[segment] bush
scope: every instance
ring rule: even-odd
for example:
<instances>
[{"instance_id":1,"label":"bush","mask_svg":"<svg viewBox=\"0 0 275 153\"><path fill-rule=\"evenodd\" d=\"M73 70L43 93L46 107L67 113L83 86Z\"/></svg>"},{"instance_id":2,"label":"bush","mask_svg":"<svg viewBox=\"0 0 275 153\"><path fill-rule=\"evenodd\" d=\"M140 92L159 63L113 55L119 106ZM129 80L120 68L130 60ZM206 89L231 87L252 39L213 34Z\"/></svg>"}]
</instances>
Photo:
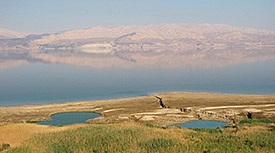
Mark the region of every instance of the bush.
<instances>
[{"instance_id":1,"label":"bush","mask_svg":"<svg viewBox=\"0 0 275 153\"><path fill-rule=\"evenodd\" d=\"M239 122L241 123L238 124L243 124L248 123L246 124L260 123L275 123L275 121L274 121L267 119L258 120L252 119L245 119Z\"/></svg>"},{"instance_id":2,"label":"bush","mask_svg":"<svg viewBox=\"0 0 275 153\"><path fill-rule=\"evenodd\" d=\"M150 123L144 123L145 126L149 127L160 128L165 129L169 127L167 127L157 126Z\"/></svg>"},{"instance_id":3,"label":"bush","mask_svg":"<svg viewBox=\"0 0 275 153\"><path fill-rule=\"evenodd\" d=\"M40 121L31 121L27 120L26 123L36 123Z\"/></svg>"}]
</instances>

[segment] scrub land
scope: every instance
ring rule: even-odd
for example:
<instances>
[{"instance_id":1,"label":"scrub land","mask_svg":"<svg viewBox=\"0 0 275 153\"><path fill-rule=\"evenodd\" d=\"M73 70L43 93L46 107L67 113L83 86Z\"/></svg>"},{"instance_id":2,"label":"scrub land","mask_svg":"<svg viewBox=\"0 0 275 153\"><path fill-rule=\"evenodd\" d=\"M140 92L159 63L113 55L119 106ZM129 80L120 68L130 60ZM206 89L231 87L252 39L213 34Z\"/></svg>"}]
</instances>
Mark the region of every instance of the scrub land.
<instances>
[{"instance_id":1,"label":"scrub land","mask_svg":"<svg viewBox=\"0 0 275 153\"><path fill-rule=\"evenodd\" d=\"M189 152L205 151L214 152L220 151L219 147L225 150L232 149L236 151L254 151L267 152L274 151L274 145L275 95L243 95L202 93L171 92L173 93L162 93L144 97L130 98L110 100L78 102L74 102L59 104L35 105L12 107L0 107L0 132L0 143L7 143L16 148L6 150L14 152L39 152L43 149L49 152L61 151L94 152L130 152L163 152L168 151L177 152L181 150ZM47 120L50 119L50 115L64 112L90 112L101 113L101 117L85 121L90 124L81 124L59 127L31 124L27 122ZM219 129L206 130L196 129L185 129L176 127L166 128L167 125L186 122L197 119L223 121L229 123L229 126L223 130ZM162 108L154 96L161 97L163 102L168 108ZM71 143L76 143L74 148ZM233 147L236 142L237 147Z\"/></svg>"}]
</instances>

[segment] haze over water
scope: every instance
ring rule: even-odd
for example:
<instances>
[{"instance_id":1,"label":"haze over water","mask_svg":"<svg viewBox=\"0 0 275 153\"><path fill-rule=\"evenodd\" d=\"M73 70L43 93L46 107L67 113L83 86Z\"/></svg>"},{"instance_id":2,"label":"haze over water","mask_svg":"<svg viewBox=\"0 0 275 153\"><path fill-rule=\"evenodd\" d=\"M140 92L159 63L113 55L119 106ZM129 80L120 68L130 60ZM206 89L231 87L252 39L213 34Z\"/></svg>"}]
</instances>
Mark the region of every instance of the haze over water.
<instances>
[{"instance_id":1,"label":"haze over water","mask_svg":"<svg viewBox=\"0 0 275 153\"><path fill-rule=\"evenodd\" d=\"M81 57L82 53L73 54L67 53L59 53L63 56L58 56L58 62L45 58L34 58L34 54L30 55L29 53L21 52L10 52L7 54L2 54L0 61L0 106L9 106L31 104L38 104L55 103L77 101L98 100L142 96L146 96L153 93L178 91L191 92L231 93L236 94L275 94L275 59L266 59L233 63L224 65L219 63L206 67L202 65L201 68L196 62L196 66L189 65L189 67L158 67L148 65L148 67L120 67L114 65L119 65L110 61L108 67L93 65L85 65L73 64L63 59L64 56L70 56L73 61L80 60L84 61L87 56ZM97 56L103 58L108 55ZM120 57L119 59L126 61Z\"/></svg>"}]
</instances>

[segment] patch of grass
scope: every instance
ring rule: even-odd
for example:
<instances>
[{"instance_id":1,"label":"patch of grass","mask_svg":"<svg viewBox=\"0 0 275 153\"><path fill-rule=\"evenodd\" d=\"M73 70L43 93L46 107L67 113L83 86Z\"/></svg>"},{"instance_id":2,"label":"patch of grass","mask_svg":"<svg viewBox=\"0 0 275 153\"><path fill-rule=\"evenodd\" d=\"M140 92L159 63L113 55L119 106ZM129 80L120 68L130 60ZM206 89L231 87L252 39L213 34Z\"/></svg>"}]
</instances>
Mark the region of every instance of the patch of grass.
<instances>
[{"instance_id":1,"label":"patch of grass","mask_svg":"<svg viewBox=\"0 0 275 153\"><path fill-rule=\"evenodd\" d=\"M222 133L222 131L219 127L219 129L205 128L192 128L192 130L200 132L205 132L213 134L214 133Z\"/></svg>"},{"instance_id":2,"label":"patch of grass","mask_svg":"<svg viewBox=\"0 0 275 153\"><path fill-rule=\"evenodd\" d=\"M20 123L24 123L24 121L17 121L19 122L14 122L15 124Z\"/></svg>"},{"instance_id":3,"label":"patch of grass","mask_svg":"<svg viewBox=\"0 0 275 153\"><path fill-rule=\"evenodd\" d=\"M146 152L160 152L161 150L163 151L168 150L174 147L175 147L175 146L178 142L176 140L167 138L153 138L148 140L142 141L140 142L139 145L145 153Z\"/></svg>"},{"instance_id":4,"label":"patch of grass","mask_svg":"<svg viewBox=\"0 0 275 153\"><path fill-rule=\"evenodd\" d=\"M36 123L40 121L32 121L28 120L26 121L22 121L14 122L15 124L18 123Z\"/></svg>"},{"instance_id":5,"label":"patch of grass","mask_svg":"<svg viewBox=\"0 0 275 153\"><path fill-rule=\"evenodd\" d=\"M63 127L65 125L57 125L57 127Z\"/></svg>"},{"instance_id":6,"label":"patch of grass","mask_svg":"<svg viewBox=\"0 0 275 153\"><path fill-rule=\"evenodd\" d=\"M40 121L31 121L27 120L26 123L36 123Z\"/></svg>"},{"instance_id":7,"label":"patch of grass","mask_svg":"<svg viewBox=\"0 0 275 153\"><path fill-rule=\"evenodd\" d=\"M165 129L169 127L157 126L150 123L144 123L144 125L148 127L159 128Z\"/></svg>"},{"instance_id":8,"label":"patch of grass","mask_svg":"<svg viewBox=\"0 0 275 153\"><path fill-rule=\"evenodd\" d=\"M87 126L58 132L37 134L33 136L22 144L20 147L10 149L5 151L13 153L22 152L80 152L84 153L93 152L159 152L205 152L203 151L212 152L275 152L275 132L273 131L263 130L255 132L243 132L241 131L233 134L225 129L222 133L217 129L193 129L193 130L181 128L168 128L166 129L158 128L149 124L142 125L138 124L107 124L103 125L97 124L91 124Z\"/></svg>"},{"instance_id":9,"label":"patch of grass","mask_svg":"<svg viewBox=\"0 0 275 153\"><path fill-rule=\"evenodd\" d=\"M241 125L247 123L247 124L260 123L275 123L275 121L274 121L267 119L256 120L254 119L245 119L241 121L240 122L239 124Z\"/></svg>"}]
</instances>

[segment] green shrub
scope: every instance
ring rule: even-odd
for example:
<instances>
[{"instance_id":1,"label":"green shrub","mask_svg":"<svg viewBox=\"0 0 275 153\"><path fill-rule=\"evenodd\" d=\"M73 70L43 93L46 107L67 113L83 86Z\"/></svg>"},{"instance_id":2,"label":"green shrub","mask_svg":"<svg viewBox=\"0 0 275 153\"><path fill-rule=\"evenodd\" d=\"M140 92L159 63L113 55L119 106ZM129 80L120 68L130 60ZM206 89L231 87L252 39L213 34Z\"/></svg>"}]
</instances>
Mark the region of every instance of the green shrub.
<instances>
[{"instance_id":1,"label":"green shrub","mask_svg":"<svg viewBox=\"0 0 275 153\"><path fill-rule=\"evenodd\" d=\"M31 121L27 120L26 123L36 123L40 121Z\"/></svg>"},{"instance_id":2,"label":"green shrub","mask_svg":"<svg viewBox=\"0 0 275 153\"><path fill-rule=\"evenodd\" d=\"M149 127L160 128L165 129L169 127L157 126L150 123L144 123L145 126Z\"/></svg>"},{"instance_id":3,"label":"green shrub","mask_svg":"<svg viewBox=\"0 0 275 153\"><path fill-rule=\"evenodd\" d=\"M254 119L245 119L239 122L241 123L238 124L243 124L248 123L246 124L259 123L275 123L275 121L274 121L267 119L256 120Z\"/></svg>"}]
</instances>

